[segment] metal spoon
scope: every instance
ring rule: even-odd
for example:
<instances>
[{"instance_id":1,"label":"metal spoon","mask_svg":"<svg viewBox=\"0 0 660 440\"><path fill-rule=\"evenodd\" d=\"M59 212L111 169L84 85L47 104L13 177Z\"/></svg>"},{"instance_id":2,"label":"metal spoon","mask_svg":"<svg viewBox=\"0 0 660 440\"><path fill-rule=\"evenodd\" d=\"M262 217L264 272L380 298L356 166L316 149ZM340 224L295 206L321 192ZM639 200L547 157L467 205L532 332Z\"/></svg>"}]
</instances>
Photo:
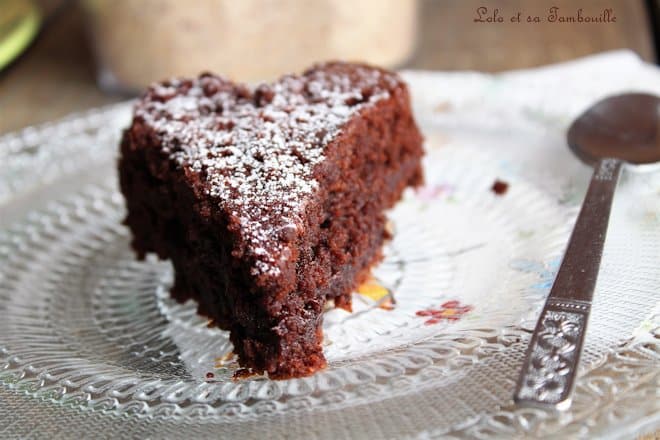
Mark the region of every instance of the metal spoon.
<instances>
[{"instance_id":1,"label":"metal spoon","mask_svg":"<svg viewBox=\"0 0 660 440\"><path fill-rule=\"evenodd\" d=\"M634 93L610 97L596 103L573 122L567 134L568 143L572 151L584 162L594 167L594 173L557 275L532 337L517 385L514 400L519 404L563 410L570 407L572 390L575 380L603 250L613 197L623 163L646 164L660 161L660 98L649 94Z\"/></svg>"}]
</instances>

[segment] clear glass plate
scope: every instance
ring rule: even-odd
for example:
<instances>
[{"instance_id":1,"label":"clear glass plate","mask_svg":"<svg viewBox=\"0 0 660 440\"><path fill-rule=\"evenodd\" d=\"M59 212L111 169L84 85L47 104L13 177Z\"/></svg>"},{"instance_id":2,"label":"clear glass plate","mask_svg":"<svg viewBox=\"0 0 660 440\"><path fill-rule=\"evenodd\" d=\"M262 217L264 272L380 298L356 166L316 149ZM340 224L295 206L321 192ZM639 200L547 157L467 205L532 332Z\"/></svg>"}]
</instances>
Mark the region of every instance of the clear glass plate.
<instances>
[{"instance_id":1,"label":"clear glass plate","mask_svg":"<svg viewBox=\"0 0 660 440\"><path fill-rule=\"evenodd\" d=\"M553 118L522 107L502 113L495 100L490 108L482 102L471 118L465 114L475 103L439 99L431 94L434 74L408 73L418 118L426 137L426 187L407 193L390 215L394 235L372 280L354 293L354 313L329 309L324 322L327 369L309 378L273 382L262 377L232 380L237 366L226 333L206 326L192 303L178 304L167 296L172 276L171 264L153 259L138 263L131 252L115 171L118 137L130 118L130 103L102 109L0 138L0 375L0 419L11 421L0 428L4 436L96 434L100 436L207 436L214 435L319 437L440 435L482 438L523 435L580 435L621 433L652 426L658 421L658 292L660 288L660 176L627 170L616 199L579 381L571 410L561 414L515 407L510 398L530 333L556 271L589 173L562 149L562 126L571 112ZM490 189L497 179L509 184L508 190L499 196ZM499 119L499 124L481 124L479 112Z\"/></svg>"}]
</instances>

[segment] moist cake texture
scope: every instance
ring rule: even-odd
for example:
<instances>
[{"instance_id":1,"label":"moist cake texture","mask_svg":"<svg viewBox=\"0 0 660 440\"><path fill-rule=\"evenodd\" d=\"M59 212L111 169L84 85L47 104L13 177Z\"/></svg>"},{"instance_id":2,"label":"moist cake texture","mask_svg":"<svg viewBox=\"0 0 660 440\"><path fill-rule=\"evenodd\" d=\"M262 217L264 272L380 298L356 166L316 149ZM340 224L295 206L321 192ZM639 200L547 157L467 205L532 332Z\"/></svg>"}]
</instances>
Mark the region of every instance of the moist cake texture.
<instances>
[{"instance_id":1,"label":"moist cake texture","mask_svg":"<svg viewBox=\"0 0 660 440\"><path fill-rule=\"evenodd\" d=\"M334 62L317 65L300 75L287 75L274 83L250 88L207 73L193 79L175 79L152 85L135 105L132 125L124 132L119 163L120 185L126 200L128 214L125 221L133 235L132 245L140 259L150 252L172 261L176 273L171 295L179 301L194 299L200 312L222 329L228 330L241 366L277 378L305 376L326 365L322 350L322 313L329 299L337 306L350 310L352 289L368 276L370 267L381 258L380 248L387 237L384 211L393 206L407 186L421 184L422 139L412 116L407 88L397 74L365 65Z\"/></svg>"}]
</instances>

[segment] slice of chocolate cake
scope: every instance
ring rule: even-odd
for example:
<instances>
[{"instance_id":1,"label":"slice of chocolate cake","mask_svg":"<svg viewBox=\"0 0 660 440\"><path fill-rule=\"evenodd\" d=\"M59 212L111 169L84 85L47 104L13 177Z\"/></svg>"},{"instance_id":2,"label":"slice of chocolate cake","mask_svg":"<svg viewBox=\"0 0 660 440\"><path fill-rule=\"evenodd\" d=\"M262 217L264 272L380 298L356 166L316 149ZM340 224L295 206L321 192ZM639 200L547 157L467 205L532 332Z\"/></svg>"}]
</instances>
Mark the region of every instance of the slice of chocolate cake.
<instances>
[{"instance_id":1,"label":"slice of chocolate cake","mask_svg":"<svg viewBox=\"0 0 660 440\"><path fill-rule=\"evenodd\" d=\"M151 251L173 262L176 274L172 294L179 302L191 298L198 302L198 311L229 332L241 365L276 379L308 375L327 364L322 352L322 313L327 301L350 310L352 289L368 276L369 268L379 260L381 247L386 236L384 210L393 206L406 186L421 183L422 138L412 117L407 87L395 73L363 65L331 63L316 66L299 76L286 76L276 82L252 89L206 73L195 79L176 79L151 86L135 106L134 120L123 136L119 166L121 188L128 207L126 222L133 234L133 246L140 258Z\"/></svg>"}]
</instances>

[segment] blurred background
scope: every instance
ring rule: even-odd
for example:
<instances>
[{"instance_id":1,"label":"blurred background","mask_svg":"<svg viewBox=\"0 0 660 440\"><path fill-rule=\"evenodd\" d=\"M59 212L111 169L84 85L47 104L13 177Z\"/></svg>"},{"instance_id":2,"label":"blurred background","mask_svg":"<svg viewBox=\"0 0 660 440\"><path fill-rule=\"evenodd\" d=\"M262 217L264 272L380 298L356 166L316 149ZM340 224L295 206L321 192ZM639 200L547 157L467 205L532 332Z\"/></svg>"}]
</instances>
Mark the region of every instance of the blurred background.
<instances>
[{"instance_id":1,"label":"blurred background","mask_svg":"<svg viewBox=\"0 0 660 440\"><path fill-rule=\"evenodd\" d=\"M134 95L149 82L173 75L192 75L207 69L242 81L269 80L284 73L299 71L316 61L328 59L362 60L392 68L446 70L475 70L493 72L538 66L614 49L631 49L648 62L657 62L658 0L555 0L551 1L487 0L189 0L0 0L0 133L60 117L68 113L123 100ZM558 7L558 16L575 17L581 7L584 16L606 19L606 23L547 22L550 7ZM527 23L526 16L540 16L541 23ZM510 21L520 11L521 23Z\"/></svg>"}]
</instances>

